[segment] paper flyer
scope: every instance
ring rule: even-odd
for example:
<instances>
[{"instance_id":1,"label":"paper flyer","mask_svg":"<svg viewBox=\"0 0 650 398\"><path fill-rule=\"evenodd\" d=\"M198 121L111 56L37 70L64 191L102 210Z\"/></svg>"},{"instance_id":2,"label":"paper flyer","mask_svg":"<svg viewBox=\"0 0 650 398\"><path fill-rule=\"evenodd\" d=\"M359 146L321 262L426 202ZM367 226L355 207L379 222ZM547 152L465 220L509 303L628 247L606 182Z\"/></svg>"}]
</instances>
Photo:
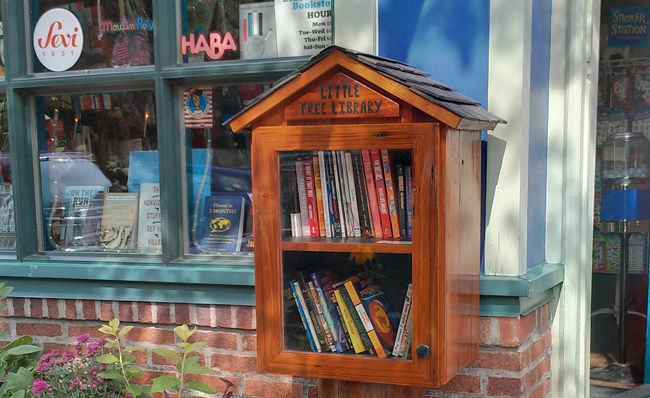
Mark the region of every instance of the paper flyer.
<instances>
[{"instance_id":1,"label":"paper flyer","mask_svg":"<svg viewBox=\"0 0 650 398\"><path fill-rule=\"evenodd\" d=\"M332 32L331 1L324 0L320 1L308 0L274 0L276 21L282 21L277 25L277 44L279 57L303 56L316 54L332 43Z\"/></svg>"},{"instance_id":2,"label":"paper flyer","mask_svg":"<svg viewBox=\"0 0 650 398\"><path fill-rule=\"evenodd\" d=\"M250 59L273 58L278 57L275 19L274 4L270 2L261 3L239 4L239 22L240 33L239 37L240 53L241 59Z\"/></svg>"}]
</instances>

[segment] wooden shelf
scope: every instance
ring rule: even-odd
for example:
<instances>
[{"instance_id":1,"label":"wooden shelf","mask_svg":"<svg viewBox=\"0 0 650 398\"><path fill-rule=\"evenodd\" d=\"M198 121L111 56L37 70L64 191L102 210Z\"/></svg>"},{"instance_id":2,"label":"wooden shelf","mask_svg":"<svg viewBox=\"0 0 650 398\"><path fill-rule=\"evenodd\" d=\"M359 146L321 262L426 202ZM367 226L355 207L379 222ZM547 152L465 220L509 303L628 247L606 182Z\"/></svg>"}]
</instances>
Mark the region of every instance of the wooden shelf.
<instances>
[{"instance_id":1,"label":"wooden shelf","mask_svg":"<svg viewBox=\"0 0 650 398\"><path fill-rule=\"evenodd\" d=\"M284 237L282 243L282 250L299 251L330 252L362 252L383 253L412 254L412 242L409 240L385 239L363 238L331 238L309 237Z\"/></svg>"}]
</instances>

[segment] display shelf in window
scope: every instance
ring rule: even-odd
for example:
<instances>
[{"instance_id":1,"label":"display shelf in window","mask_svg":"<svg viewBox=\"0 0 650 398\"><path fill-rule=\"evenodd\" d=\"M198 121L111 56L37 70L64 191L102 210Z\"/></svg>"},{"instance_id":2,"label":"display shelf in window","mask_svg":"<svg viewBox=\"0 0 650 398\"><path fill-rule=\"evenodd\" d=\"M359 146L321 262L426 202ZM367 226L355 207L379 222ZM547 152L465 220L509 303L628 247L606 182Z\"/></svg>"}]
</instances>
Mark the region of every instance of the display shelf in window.
<instances>
[{"instance_id":1,"label":"display shelf in window","mask_svg":"<svg viewBox=\"0 0 650 398\"><path fill-rule=\"evenodd\" d=\"M252 130L252 155L259 368L264 372L321 378L321 384L333 379L433 387L446 383L478 354L478 323L480 247L480 129L493 129L502 120L479 108L476 102L431 79L415 68L390 60L331 47L311 59L293 78L288 78L257 99L230 121L233 131Z\"/></svg>"}]
</instances>

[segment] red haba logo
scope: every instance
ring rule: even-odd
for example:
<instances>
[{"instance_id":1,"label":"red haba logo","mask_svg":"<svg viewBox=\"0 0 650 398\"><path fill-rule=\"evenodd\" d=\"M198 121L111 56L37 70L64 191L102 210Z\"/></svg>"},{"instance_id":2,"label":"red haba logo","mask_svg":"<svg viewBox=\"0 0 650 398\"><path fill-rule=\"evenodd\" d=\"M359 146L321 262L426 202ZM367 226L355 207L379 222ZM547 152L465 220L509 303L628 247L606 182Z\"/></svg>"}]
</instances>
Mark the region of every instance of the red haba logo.
<instances>
[{"instance_id":1,"label":"red haba logo","mask_svg":"<svg viewBox=\"0 0 650 398\"><path fill-rule=\"evenodd\" d=\"M189 39L185 36L181 36L181 50L183 55L187 54L189 49L190 54L197 54L203 51L210 59L215 60L222 58L225 54L226 50L237 51L237 46L231 32L226 32L224 36L217 32L211 32L208 38L203 34L199 34L195 41L195 36L193 33L189 35Z\"/></svg>"},{"instance_id":2,"label":"red haba logo","mask_svg":"<svg viewBox=\"0 0 650 398\"><path fill-rule=\"evenodd\" d=\"M47 37L45 38L45 42L43 45L43 38L38 38L38 45L42 50L50 46L54 48L58 48L62 46L65 48L72 47L78 47L77 40L79 30L78 26L73 29L74 33L72 34L69 33L65 34L54 32L60 32L63 28L63 24L59 21L54 21L50 26L48 30Z\"/></svg>"}]
</instances>

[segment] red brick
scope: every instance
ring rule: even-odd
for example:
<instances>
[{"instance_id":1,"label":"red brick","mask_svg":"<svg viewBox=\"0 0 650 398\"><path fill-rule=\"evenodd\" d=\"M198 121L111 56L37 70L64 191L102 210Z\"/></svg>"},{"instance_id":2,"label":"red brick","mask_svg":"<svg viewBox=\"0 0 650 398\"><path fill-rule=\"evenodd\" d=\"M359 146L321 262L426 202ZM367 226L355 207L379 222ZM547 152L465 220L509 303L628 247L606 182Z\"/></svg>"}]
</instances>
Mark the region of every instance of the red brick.
<instances>
[{"instance_id":1,"label":"red brick","mask_svg":"<svg viewBox=\"0 0 650 398\"><path fill-rule=\"evenodd\" d=\"M6 322L0 322L0 333L6 332L9 333L10 331L10 324Z\"/></svg>"},{"instance_id":2,"label":"red brick","mask_svg":"<svg viewBox=\"0 0 650 398\"><path fill-rule=\"evenodd\" d=\"M157 312L157 323L160 324L171 324L171 312L170 308L171 308L170 304L166 303L158 303L156 304Z\"/></svg>"},{"instance_id":3,"label":"red brick","mask_svg":"<svg viewBox=\"0 0 650 398\"><path fill-rule=\"evenodd\" d=\"M36 323L28 322L22 323L16 323L16 333L19 335L28 335L35 336L52 337L63 336L62 326L60 324L50 323Z\"/></svg>"},{"instance_id":4,"label":"red brick","mask_svg":"<svg viewBox=\"0 0 650 398\"><path fill-rule=\"evenodd\" d=\"M83 318L87 320L93 320L98 319L96 311L95 301L85 300L82 301L83 314Z\"/></svg>"},{"instance_id":5,"label":"red brick","mask_svg":"<svg viewBox=\"0 0 650 398\"><path fill-rule=\"evenodd\" d=\"M26 316L25 307L25 299L23 298L13 298L12 301L13 301L14 315L14 316L19 317L24 317Z\"/></svg>"},{"instance_id":6,"label":"red brick","mask_svg":"<svg viewBox=\"0 0 650 398\"><path fill-rule=\"evenodd\" d=\"M176 318L175 323L179 325L185 324L188 325L190 324L190 309L189 304L175 304L175 310Z\"/></svg>"},{"instance_id":7,"label":"red brick","mask_svg":"<svg viewBox=\"0 0 650 398\"><path fill-rule=\"evenodd\" d=\"M318 393L318 387L316 386L308 386L308 398L319 398Z\"/></svg>"},{"instance_id":8,"label":"red brick","mask_svg":"<svg viewBox=\"0 0 650 398\"><path fill-rule=\"evenodd\" d=\"M246 335L246 334L242 336L242 350L247 351L256 351L257 349L257 336L256 334Z\"/></svg>"},{"instance_id":9,"label":"red brick","mask_svg":"<svg viewBox=\"0 0 650 398\"><path fill-rule=\"evenodd\" d=\"M231 328L233 327L232 322L232 306L215 306L215 317L216 327L220 327Z\"/></svg>"},{"instance_id":10,"label":"red brick","mask_svg":"<svg viewBox=\"0 0 650 398\"><path fill-rule=\"evenodd\" d=\"M226 383L222 381L220 376L210 375L190 375L188 374L186 378L187 381L199 381L204 383L208 385L219 393L214 397L220 397L227 387ZM229 391L231 391L237 394L239 381L237 378L229 377L222 377L227 380L234 385L234 389L232 386Z\"/></svg>"},{"instance_id":11,"label":"red brick","mask_svg":"<svg viewBox=\"0 0 650 398\"><path fill-rule=\"evenodd\" d=\"M222 371L244 373L259 373L257 366L257 361L255 357L241 357L232 355L218 354L212 354L211 365L218 368Z\"/></svg>"},{"instance_id":12,"label":"red brick","mask_svg":"<svg viewBox=\"0 0 650 398\"><path fill-rule=\"evenodd\" d=\"M138 316L138 323L153 323L153 306L151 303L141 302L137 302Z\"/></svg>"},{"instance_id":13,"label":"red brick","mask_svg":"<svg viewBox=\"0 0 650 398\"><path fill-rule=\"evenodd\" d=\"M525 369L529 362L528 348L526 350L519 352L505 352L483 351L479 352L479 355L467 366L470 368L495 369L519 372Z\"/></svg>"},{"instance_id":14,"label":"red brick","mask_svg":"<svg viewBox=\"0 0 650 398\"><path fill-rule=\"evenodd\" d=\"M65 300L64 304L65 306L65 319L77 319L77 313L76 304L75 300Z\"/></svg>"},{"instance_id":15,"label":"red brick","mask_svg":"<svg viewBox=\"0 0 650 398\"><path fill-rule=\"evenodd\" d=\"M203 341L207 342L209 347L233 350L237 350L237 333L211 332L197 331L190 339L191 342Z\"/></svg>"},{"instance_id":16,"label":"red brick","mask_svg":"<svg viewBox=\"0 0 650 398\"><path fill-rule=\"evenodd\" d=\"M172 366L176 366L176 361L172 359L164 357L155 353L156 352L152 352L152 364L155 365ZM180 356L178 357L182 357L182 351L176 347L172 347L160 347L163 348L169 349L175 352Z\"/></svg>"},{"instance_id":17,"label":"red brick","mask_svg":"<svg viewBox=\"0 0 650 398\"><path fill-rule=\"evenodd\" d=\"M473 375L465 375L459 374L454 377L450 382L438 388L438 390L442 391L446 391L464 393L480 393L480 377Z\"/></svg>"},{"instance_id":18,"label":"red brick","mask_svg":"<svg viewBox=\"0 0 650 398\"><path fill-rule=\"evenodd\" d=\"M551 329L549 329L544 336L545 345L545 349L546 348L552 347L552 336Z\"/></svg>"},{"instance_id":19,"label":"red brick","mask_svg":"<svg viewBox=\"0 0 650 398\"><path fill-rule=\"evenodd\" d=\"M130 341L148 342L149 343L163 345L170 345L174 343L174 332L170 330L161 329L153 327L136 327L125 335L124 334L124 339ZM120 326L126 326L125 324Z\"/></svg>"},{"instance_id":20,"label":"red brick","mask_svg":"<svg viewBox=\"0 0 650 398\"><path fill-rule=\"evenodd\" d=\"M211 327L211 310L209 305L196 305L195 308L197 322L196 322L198 326L204 326Z\"/></svg>"},{"instance_id":21,"label":"red brick","mask_svg":"<svg viewBox=\"0 0 650 398\"><path fill-rule=\"evenodd\" d=\"M60 350L61 353L73 350L76 346L71 344L51 343L46 342L44 343L43 344L43 354L48 353L56 349Z\"/></svg>"},{"instance_id":22,"label":"red brick","mask_svg":"<svg viewBox=\"0 0 650 398\"><path fill-rule=\"evenodd\" d=\"M536 312L534 312L525 316L521 316L514 318L498 318L499 327L500 345L506 347L518 347L535 331L536 325Z\"/></svg>"},{"instance_id":23,"label":"red brick","mask_svg":"<svg viewBox=\"0 0 650 398\"><path fill-rule=\"evenodd\" d=\"M31 317L34 318L43 318L43 300L38 298L33 298L29 301L31 302Z\"/></svg>"},{"instance_id":24,"label":"red brick","mask_svg":"<svg viewBox=\"0 0 650 398\"><path fill-rule=\"evenodd\" d=\"M136 356L135 362L133 363L140 365L147 365L148 363L148 355L146 351L144 350L140 350L142 351L135 351L131 352Z\"/></svg>"},{"instance_id":25,"label":"red brick","mask_svg":"<svg viewBox=\"0 0 650 398\"><path fill-rule=\"evenodd\" d=\"M9 315L8 306L8 301L7 299L3 299L1 300L0 301L0 306L5 306L7 307L4 311L0 312L0 317L5 317Z\"/></svg>"},{"instance_id":26,"label":"red brick","mask_svg":"<svg viewBox=\"0 0 650 398\"><path fill-rule=\"evenodd\" d=\"M107 322L112 320L117 317L113 308L113 302L109 301L101 301L100 304L100 319Z\"/></svg>"},{"instance_id":27,"label":"red brick","mask_svg":"<svg viewBox=\"0 0 650 398\"><path fill-rule=\"evenodd\" d=\"M108 335L103 334L98 331L100 325L94 325L90 326L84 325L68 325L68 337L75 338L83 334L89 334L93 338L104 338Z\"/></svg>"},{"instance_id":28,"label":"red brick","mask_svg":"<svg viewBox=\"0 0 650 398\"><path fill-rule=\"evenodd\" d=\"M246 379L244 383L244 392L245 396L272 398L302 398L303 386L300 384L285 383L277 382L271 382L259 380L254 380Z\"/></svg>"},{"instance_id":29,"label":"red brick","mask_svg":"<svg viewBox=\"0 0 650 398\"><path fill-rule=\"evenodd\" d=\"M544 398L545 396L544 391L544 387L543 383L540 383L533 391L529 393L528 398Z\"/></svg>"},{"instance_id":30,"label":"red brick","mask_svg":"<svg viewBox=\"0 0 650 398\"><path fill-rule=\"evenodd\" d=\"M55 299L48 299L47 302L48 314L48 318L51 319L58 319L62 316L59 312L59 300Z\"/></svg>"},{"instance_id":31,"label":"red brick","mask_svg":"<svg viewBox=\"0 0 650 398\"><path fill-rule=\"evenodd\" d=\"M240 306L236 308L236 327L240 329L253 330L254 328L254 315L253 307L247 306Z\"/></svg>"},{"instance_id":32,"label":"red brick","mask_svg":"<svg viewBox=\"0 0 650 398\"><path fill-rule=\"evenodd\" d=\"M133 303L131 302L120 302L118 303L119 311L119 318L121 322L134 322Z\"/></svg>"},{"instance_id":33,"label":"red brick","mask_svg":"<svg viewBox=\"0 0 650 398\"><path fill-rule=\"evenodd\" d=\"M549 321L549 306L548 304L541 306L541 321L539 326L540 330L544 330L548 325Z\"/></svg>"},{"instance_id":34,"label":"red brick","mask_svg":"<svg viewBox=\"0 0 650 398\"><path fill-rule=\"evenodd\" d=\"M492 335L492 317L479 317L479 344L483 346L490 346L495 345L495 339Z\"/></svg>"},{"instance_id":35,"label":"red brick","mask_svg":"<svg viewBox=\"0 0 650 398\"><path fill-rule=\"evenodd\" d=\"M545 340L543 335L539 340L533 342L530 348L530 361L533 362L543 354L545 350Z\"/></svg>"},{"instance_id":36,"label":"red brick","mask_svg":"<svg viewBox=\"0 0 650 398\"><path fill-rule=\"evenodd\" d=\"M504 378L488 377L487 391L489 396L496 396L519 397L523 394L524 390L524 385L521 379L515 378L510 378L502 377Z\"/></svg>"},{"instance_id":37,"label":"red brick","mask_svg":"<svg viewBox=\"0 0 650 398\"><path fill-rule=\"evenodd\" d=\"M132 379L133 384L144 385L151 385L151 380L168 373L162 372L153 371L145 370L147 371L143 371L143 377L135 379Z\"/></svg>"}]
</instances>

